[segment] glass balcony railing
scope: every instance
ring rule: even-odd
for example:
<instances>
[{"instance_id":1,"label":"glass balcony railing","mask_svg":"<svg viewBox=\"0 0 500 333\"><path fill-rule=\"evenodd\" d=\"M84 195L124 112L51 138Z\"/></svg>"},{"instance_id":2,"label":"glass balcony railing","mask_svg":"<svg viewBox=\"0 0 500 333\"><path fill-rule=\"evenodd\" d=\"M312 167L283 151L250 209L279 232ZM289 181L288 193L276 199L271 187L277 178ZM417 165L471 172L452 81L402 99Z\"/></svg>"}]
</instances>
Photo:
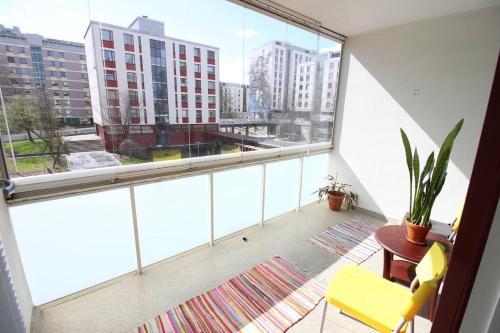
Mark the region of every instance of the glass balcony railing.
<instances>
[{"instance_id":1,"label":"glass balcony railing","mask_svg":"<svg viewBox=\"0 0 500 333\"><path fill-rule=\"evenodd\" d=\"M34 305L41 305L76 293L129 273L140 272L142 268L201 246L217 245L217 241L242 230L262 223L274 217L292 211L312 202L316 197L313 193L323 182L328 169L329 153L321 154L268 162L261 162L236 168L204 171L194 175L185 175L179 178L124 185L120 187L58 197L36 202L14 203L10 206L11 219Z\"/></svg>"}]
</instances>

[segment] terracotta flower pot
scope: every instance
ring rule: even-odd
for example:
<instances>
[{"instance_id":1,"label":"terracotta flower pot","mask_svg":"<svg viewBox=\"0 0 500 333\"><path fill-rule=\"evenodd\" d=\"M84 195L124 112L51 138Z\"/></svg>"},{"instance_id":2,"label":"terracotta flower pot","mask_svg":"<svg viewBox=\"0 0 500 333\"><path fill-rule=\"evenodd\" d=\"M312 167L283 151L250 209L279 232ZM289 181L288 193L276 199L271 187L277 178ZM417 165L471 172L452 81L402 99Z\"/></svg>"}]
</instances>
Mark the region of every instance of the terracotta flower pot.
<instances>
[{"instance_id":1,"label":"terracotta flower pot","mask_svg":"<svg viewBox=\"0 0 500 333\"><path fill-rule=\"evenodd\" d=\"M334 211L340 211L342 203L343 203L345 197L345 193L337 193L331 194L331 192L328 196L328 198L329 208Z\"/></svg>"},{"instance_id":2,"label":"terracotta flower pot","mask_svg":"<svg viewBox=\"0 0 500 333\"><path fill-rule=\"evenodd\" d=\"M432 226L422 226L411 223L407 220L406 223L407 230L407 234L406 239L411 243L419 245L425 245L426 243L426 237L430 230L431 230Z\"/></svg>"}]
</instances>

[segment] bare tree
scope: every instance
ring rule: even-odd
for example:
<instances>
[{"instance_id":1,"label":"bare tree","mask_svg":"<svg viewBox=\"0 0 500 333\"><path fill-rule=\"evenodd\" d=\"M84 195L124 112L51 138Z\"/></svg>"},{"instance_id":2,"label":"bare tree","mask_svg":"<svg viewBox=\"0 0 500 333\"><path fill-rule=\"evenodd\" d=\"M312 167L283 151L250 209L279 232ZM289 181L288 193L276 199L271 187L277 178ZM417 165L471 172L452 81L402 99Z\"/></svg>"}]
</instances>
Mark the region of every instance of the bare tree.
<instances>
[{"instance_id":1,"label":"bare tree","mask_svg":"<svg viewBox=\"0 0 500 333\"><path fill-rule=\"evenodd\" d=\"M61 125L55 111L54 111L44 93L38 95L36 102L36 105L39 111L38 132L33 132L44 142L44 148L43 153L48 152L53 160L52 169L60 168L62 166L63 142L61 132ZM49 169L48 171L51 173L54 171Z\"/></svg>"},{"instance_id":2,"label":"bare tree","mask_svg":"<svg viewBox=\"0 0 500 333\"><path fill-rule=\"evenodd\" d=\"M15 133L26 132L30 142L34 143L33 135L36 135L35 130L38 126L39 122L39 115L36 109L35 104L32 98L21 95L15 97L9 102L8 102L6 107L7 119L10 130ZM1 117L2 127L6 127L6 125Z\"/></svg>"}]
</instances>

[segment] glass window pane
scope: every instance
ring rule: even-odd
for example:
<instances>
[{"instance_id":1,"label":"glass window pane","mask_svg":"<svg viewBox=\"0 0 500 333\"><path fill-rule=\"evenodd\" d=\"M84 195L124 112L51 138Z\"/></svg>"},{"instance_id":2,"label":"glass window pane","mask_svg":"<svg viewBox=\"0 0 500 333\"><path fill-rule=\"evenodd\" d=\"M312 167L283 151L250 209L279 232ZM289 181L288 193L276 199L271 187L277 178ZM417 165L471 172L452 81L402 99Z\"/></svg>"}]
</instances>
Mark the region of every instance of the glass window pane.
<instances>
[{"instance_id":1,"label":"glass window pane","mask_svg":"<svg viewBox=\"0 0 500 333\"><path fill-rule=\"evenodd\" d=\"M300 161L299 159L294 159L283 161L266 164L266 182L265 205L265 220L269 219L288 212L296 208L297 202Z\"/></svg>"},{"instance_id":2,"label":"glass window pane","mask_svg":"<svg viewBox=\"0 0 500 333\"><path fill-rule=\"evenodd\" d=\"M317 191L319 187L325 185L325 178L328 174L329 154L321 154L319 155L315 155L308 157L304 157L301 196L301 206L317 201L318 197L317 193L312 193Z\"/></svg>"},{"instance_id":3,"label":"glass window pane","mask_svg":"<svg viewBox=\"0 0 500 333\"><path fill-rule=\"evenodd\" d=\"M10 213L21 257L34 304L38 305L98 284L136 269L136 260L129 192L129 188L125 188L58 199L12 207Z\"/></svg>"},{"instance_id":4,"label":"glass window pane","mask_svg":"<svg viewBox=\"0 0 500 333\"><path fill-rule=\"evenodd\" d=\"M186 251L203 244L208 243L210 234L210 221L208 175L190 177L143 185L135 187L135 194L142 265L148 265Z\"/></svg>"},{"instance_id":5,"label":"glass window pane","mask_svg":"<svg viewBox=\"0 0 500 333\"><path fill-rule=\"evenodd\" d=\"M259 223L261 190L262 166L252 166L233 170L214 173L214 199L215 221L215 238L217 239Z\"/></svg>"}]
</instances>

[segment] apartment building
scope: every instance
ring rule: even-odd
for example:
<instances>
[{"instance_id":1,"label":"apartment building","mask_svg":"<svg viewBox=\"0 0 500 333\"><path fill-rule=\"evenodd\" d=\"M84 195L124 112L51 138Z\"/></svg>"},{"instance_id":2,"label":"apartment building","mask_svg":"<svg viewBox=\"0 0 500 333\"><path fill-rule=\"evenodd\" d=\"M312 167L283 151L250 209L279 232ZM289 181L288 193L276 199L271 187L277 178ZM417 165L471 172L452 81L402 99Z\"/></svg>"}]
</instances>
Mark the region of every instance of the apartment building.
<instances>
[{"instance_id":1,"label":"apartment building","mask_svg":"<svg viewBox=\"0 0 500 333\"><path fill-rule=\"evenodd\" d=\"M224 82L220 82L220 110L221 118L238 118L247 115L248 94L247 93L248 89L248 85L244 84L232 83Z\"/></svg>"},{"instance_id":2,"label":"apartment building","mask_svg":"<svg viewBox=\"0 0 500 333\"><path fill-rule=\"evenodd\" d=\"M92 124L92 115L84 44L80 43L47 38L40 35L28 33L22 33L19 27L7 28L0 24L0 83L5 98L7 102L14 97L23 95L32 97L41 92L45 94L61 121L68 125Z\"/></svg>"},{"instance_id":3,"label":"apartment building","mask_svg":"<svg viewBox=\"0 0 500 333\"><path fill-rule=\"evenodd\" d=\"M295 109L295 100L297 85L297 70L299 64L312 61L316 55L315 51L304 49L291 44L278 41L274 41L254 50L250 57L249 88L249 110L252 115L258 118L267 118L270 111L279 112L289 111Z\"/></svg>"},{"instance_id":4,"label":"apartment building","mask_svg":"<svg viewBox=\"0 0 500 333\"><path fill-rule=\"evenodd\" d=\"M85 48L89 66L89 78L92 109L97 130L107 149L114 150L123 138L123 124L130 128L128 132L134 141L143 147L178 145L187 144L193 141L202 141L218 130L219 112L219 53L217 47L210 46L165 36L163 23L146 17L137 17L127 28L100 22L91 21L85 35Z\"/></svg>"}]
</instances>

